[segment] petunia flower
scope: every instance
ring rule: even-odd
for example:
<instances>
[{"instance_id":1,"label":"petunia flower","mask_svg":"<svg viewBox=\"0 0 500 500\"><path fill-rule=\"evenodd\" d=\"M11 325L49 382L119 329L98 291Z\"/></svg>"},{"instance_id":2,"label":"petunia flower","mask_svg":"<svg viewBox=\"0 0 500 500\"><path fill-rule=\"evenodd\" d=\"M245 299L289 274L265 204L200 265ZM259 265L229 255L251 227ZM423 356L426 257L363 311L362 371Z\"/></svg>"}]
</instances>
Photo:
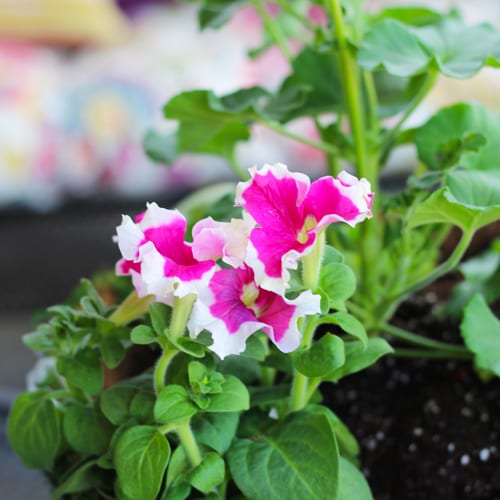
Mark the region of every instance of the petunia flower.
<instances>
[{"instance_id":1,"label":"petunia flower","mask_svg":"<svg viewBox=\"0 0 500 500\"><path fill-rule=\"evenodd\" d=\"M117 274L130 274L139 295L153 294L160 300L169 304L173 302L173 296L182 297L190 293L195 293L201 287L206 286L208 280L218 266L211 260L198 261L193 255L191 244L185 242L186 219L179 211L161 208L155 203L148 203L146 211L138 216L134 222L129 216L123 216L121 225L117 227L117 233L116 240L123 257L116 265Z\"/></svg>"},{"instance_id":2,"label":"petunia flower","mask_svg":"<svg viewBox=\"0 0 500 500\"><path fill-rule=\"evenodd\" d=\"M222 358L231 354L238 354L244 351L246 339L256 331L262 330L281 351L288 352L295 350L300 344L301 336L297 326L297 319L305 315L320 313L320 297L308 290L291 300L258 286L254 279L254 274L251 268L244 266L238 268L221 269L215 272L209 283L208 287L200 292L187 325L191 336L196 337L204 328L212 333L213 343L209 348Z\"/></svg>"},{"instance_id":3,"label":"petunia flower","mask_svg":"<svg viewBox=\"0 0 500 500\"><path fill-rule=\"evenodd\" d=\"M193 237L193 246L192 244L193 256L198 260L221 260L233 267L238 267L243 264L246 254L248 238L252 225L246 221L241 219L233 219L229 222L220 222L208 217L197 222L194 226L192 231Z\"/></svg>"},{"instance_id":4,"label":"petunia flower","mask_svg":"<svg viewBox=\"0 0 500 500\"><path fill-rule=\"evenodd\" d=\"M344 222L352 226L370 217L373 198L369 182L365 179L358 179L344 171L336 178L329 176L323 177L311 183L305 174L289 172L286 166L280 163L273 165L266 165L261 169L250 169L251 180L239 183L237 187L235 203L243 207L257 225L250 233L246 262L254 270L257 283L266 289L280 293L287 287L290 277L288 269L297 269L297 259L311 251L319 232L328 225L335 222Z\"/></svg>"}]
</instances>

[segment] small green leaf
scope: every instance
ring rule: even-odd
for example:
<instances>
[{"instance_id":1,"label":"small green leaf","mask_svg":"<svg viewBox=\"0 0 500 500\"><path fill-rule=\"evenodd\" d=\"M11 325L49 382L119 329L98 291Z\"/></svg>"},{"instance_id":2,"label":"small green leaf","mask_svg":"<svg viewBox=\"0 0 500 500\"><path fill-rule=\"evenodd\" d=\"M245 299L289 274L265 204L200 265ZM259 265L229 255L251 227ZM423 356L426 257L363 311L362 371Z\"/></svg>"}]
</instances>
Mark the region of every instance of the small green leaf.
<instances>
[{"instance_id":1,"label":"small green leaf","mask_svg":"<svg viewBox=\"0 0 500 500\"><path fill-rule=\"evenodd\" d=\"M192 429L197 441L201 444L208 446L222 455L228 450L232 440L235 436L239 420L239 415L235 412L227 412L225 413L207 413L197 414L191 422Z\"/></svg>"},{"instance_id":2,"label":"small green leaf","mask_svg":"<svg viewBox=\"0 0 500 500\"><path fill-rule=\"evenodd\" d=\"M165 304L158 302L153 302L149 304L149 311L152 325L153 329L156 333L159 336L163 335L166 329L168 329L171 313L171 308Z\"/></svg>"},{"instance_id":3,"label":"small green leaf","mask_svg":"<svg viewBox=\"0 0 500 500\"><path fill-rule=\"evenodd\" d=\"M499 164L500 146L498 139L500 135L500 118L479 104L469 103L459 103L440 110L423 125L416 130L415 141L419 158L426 166L432 169L438 169L442 167L443 157L443 152L446 153L446 145L451 146L453 140L460 150L451 158L446 158L445 167L456 164L470 169L489 170L496 170ZM477 142L467 143L467 137L469 138L479 135L487 142L481 148Z\"/></svg>"},{"instance_id":4,"label":"small green leaf","mask_svg":"<svg viewBox=\"0 0 500 500\"><path fill-rule=\"evenodd\" d=\"M62 416L61 412L50 398L48 393L44 391L36 391L22 394L16 399L9 415L7 429L8 437L11 447L21 458L24 464L29 467L43 469L48 471L52 470L62 442Z\"/></svg>"},{"instance_id":5,"label":"small green leaf","mask_svg":"<svg viewBox=\"0 0 500 500\"><path fill-rule=\"evenodd\" d=\"M339 457L336 441L332 429L326 416L305 411L292 413L283 421L278 423L265 435L259 435L251 439L236 439L228 453L228 463L235 482L245 496L252 499L281 500L285 498L300 500L322 500L336 497L338 487Z\"/></svg>"},{"instance_id":6,"label":"small green leaf","mask_svg":"<svg viewBox=\"0 0 500 500\"><path fill-rule=\"evenodd\" d=\"M57 363L57 369L61 375L65 377L70 383L82 389L92 395L96 395L101 391L103 382L103 375L100 357L97 351L93 349L87 348L77 352L73 357L67 356L58 358Z\"/></svg>"},{"instance_id":7,"label":"small green leaf","mask_svg":"<svg viewBox=\"0 0 500 500\"><path fill-rule=\"evenodd\" d=\"M350 500L354 499L359 500L374 500L369 486L365 478L359 469L348 460L341 456L339 462L339 488L336 500Z\"/></svg>"},{"instance_id":8,"label":"small green leaf","mask_svg":"<svg viewBox=\"0 0 500 500\"><path fill-rule=\"evenodd\" d=\"M143 140L143 148L146 154L155 162L166 165L170 165L175 159L177 155L177 138L175 134L162 134L157 131L149 128L144 135Z\"/></svg>"},{"instance_id":9,"label":"small green leaf","mask_svg":"<svg viewBox=\"0 0 500 500\"><path fill-rule=\"evenodd\" d=\"M387 18L391 18L406 24L417 26L423 26L436 23L442 18L442 14L431 9L420 7L414 7L399 6L395 7L388 7L383 9L376 17L378 20Z\"/></svg>"},{"instance_id":10,"label":"small green leaf","mask_svg":"<svg viewBox=\"0 0 500 500\"><path fill-rule=\"evenodd\" d=\"M203 30L207 28L218 29L228 22L234 13L246 0L205 0L198 13L198 18L199 28Z\"/></svg>"},{"instance_id":11,"label":"small green leaf","mask_svg":"<svg viewBox=\"0 0 500 500\"><path fill-rule=\"evenodd\" d=\"M29 348L34 351L41 352L48 352L53 351L57 348L54 340L54 336L51 328L46 325L41 325L36 331L23 335L22 339L24 344Z\"/></svg>"},{"instance_id":12,"label":"small green leaf","mask_svg":"<svg viewBox=\"0 0 500 500\"><path fill-rule=\"evenodd\" d=\"M297 370L308 377L323 377L327 375L340 367L344 364L345 360L344 343L340 337L330 334L324 334L318 341L314 342L309 349L296 351L293 356L294 365Z\"/></svg>"},{"instance_id":13,"label":"small green leaf","mask_svg":"<svg viewBox=\"0 0 500 500\"><path fill-rule=\"evenodd\" d=\"M125 348L123 344L119 339L107 336L103 336L101 339L100 349L103 360L107 368L111 369L115 368L123 361L125 354Z\"/></svg>"},{"instance_id":14,"label":"small green leaf","mask_svg":"<svg viewBox=\"0 0 500 500\"><path fill-rule=\"evenodd\" d=\"M139 325L134 327L130 334L131 341L135 344L142 345L146 345L154 343L158 341L158 335L154 332L152 328L147 325Z\"/></svg>"},{"instance_id":15,"label":"small green leaf","mask_svg":"<svg viewBox=\"0 0 500 500\"><path fill-rule=\"evenodd\" d=\"M206 411L211 412L235 412L247 410L249 409L249 395L248 390L244 384L236 377L231 375L226 375L222 384L222 393L214 394L209 395L209 404Z\"/></svg>"},{"instance_id":16,"label":"small green leaf","mask_svg":"<svg viewBox=\"0 0 500 500\"><path fill-rule=\"evenodd\" d=\"M147 426L135 426L123 433L118 441L116 446L114 460L119 483L122 490L128 497L134 500L154 500L159 492L170 456L170 447L168 441L155 427Z\"/></svg>"},{"instance_id":17,"label":"small green leaf","mask_svg":"<svg viewBox=\"0 0 500 500\"><path fill-rule=\"evenodd\" d=\"M131 418L135 418L141 423L149 423L152 419L152 402L155 398L151 377L137 377L117 384L106 390L100 397L100 405L103 413L109 421L115 425L121 425L127 422Z\"/></svg>"},{"instance_id":18,"label":"small green leaf","mask_svg":"<svg viewBox=\"0 0 500 500\"><path fill-rule=\"evenodd\" d=\"M329 296L330 302L330 307L337 308L338 304L343 302L349 298L354 294L356 287L356 279L354 273L350 267L343 263L331 262L323 266L322 266L320 274L320 288Z\"/></svg>"},{"instance_id":19,"label":"small green leaf","mask_svg":"<svg viewBox=\"0 0 500 500\"><path fill-rule=\"evenodd\" d=\"M500 377L500 321L492 312L487 305L484 299L480 294L474 295L465 308L464 312L464 316L460 326L461 334L468 349L474 353L474 358L475 364L479 369L494 373L496 376Z\"/></svg>"},{"instance_id":20,"label":"small green leaf","mask_svg":"<svg viewBox=\"0 0 500 500\"><path fill-rule=\"evenodd\" d=\"M156 402L154 406L154 414L156 422L165 423L172 423L188 419L196 413L198 409L189 400L187 392L182 386L176 385L170 385L163 387L159 394Z\"/></svg>"},{"instance_id":21,"label":"small green leaf","mask_svg":"<svg viewBox=\"0 0 500 500\"><path fill-rule=\"evenodd\" d=\"M369 338L365 349L361 342L356 341L354 342L345 342L346 358L345 364L333 373L328 376L328 381L336 382L346 376L360 371L370 366L374 363L381 357L395 351L393 349L387 341L381 338Z\"/></svg>"},{"instance_id":22,"label":"small green leaf","mask_svg":"<svg viewBox=\"0 0 500 500\"><path fill-rule=\"evenodd\" d=\"M223 482L225 477L225 462L219 454L214 452L208 452L203 458L202 463L193 470L190 476L190 483L198 490L205 494L207 494Z\"/></svg>"},{"instance_id":23,"label":"small green leaf","mask_svg":"<svg viewBox=\"0 0 500 500\"><path fill-rule=\"evenodd\" d=\"M105 452L109 444L114 428L104 417L101 413L90 407L86 407L77 403L73 403L68 405L64 414L63 427L64 435L69 445L78 453L84 455L100 455Z\"/></svg>"},{"instance_id":24,"label":"small green leaf","mask_svg":"<svg viewBox=\"0 0 500 500\"><path fill-rule=\"evenodd\" d=\"M413 76L425 70L431 61L431 56L422 46L417 37L406 25L394 19L385 19L374 24L366 34L363 39L357 56L358 62L364 69L371 70L383 68L390 74L402 77Z\"/></svg>"},{"instance_id":25,"label":"small green leaf","mask_svg":"<svg viewBox=\"0 0 500 500\"><path fill-rule=\"evenodd\" d=\"M275 404L281 402L289 397L291 388L290 383L282 383L280 384L274 384L268 387L256 386L258 387L250 387L250 403L252 407Z\"/></svg>"},{"instance_id":26,"label":"small green leaf","mask_svg":"<svg viewBox=\"0 0 500 500\"><path fill-rule=\"evenodd\" d=\"M339 311L334 313L327 316L324 320L327 320L330 324L330 322L337 325L345 332L350 335L355 337L360 340L363 346L366 347L368 339L367 333L365 328L361 322L357 318L346 312Z\"/></svg>"},{"instance_id":27,"label":"small green leaf","mask_svg":"<svg viewBox=\"0 0 500 500\"><path fill-rule=\"evenodd\" d=\"M63 483L59 484L52 492L52 500L58 500L68 494L82 492L91 489L95 486L96 478L96 459L92 460L88 460L84 462L65 479Z\"/></svg>"},{"instance_id":28,"label":"small green leaf","mask_svg":"<svg viewBox=\"0 0 500 500\"><path fill-rule=\"evenodd\" d=\"M409 228L432 223L451 223L470 233L500 218L500 179L495 172L454 171L448 174L445 187L435 192L415 209L408 223Z\"/></svg>"}]
</instances>

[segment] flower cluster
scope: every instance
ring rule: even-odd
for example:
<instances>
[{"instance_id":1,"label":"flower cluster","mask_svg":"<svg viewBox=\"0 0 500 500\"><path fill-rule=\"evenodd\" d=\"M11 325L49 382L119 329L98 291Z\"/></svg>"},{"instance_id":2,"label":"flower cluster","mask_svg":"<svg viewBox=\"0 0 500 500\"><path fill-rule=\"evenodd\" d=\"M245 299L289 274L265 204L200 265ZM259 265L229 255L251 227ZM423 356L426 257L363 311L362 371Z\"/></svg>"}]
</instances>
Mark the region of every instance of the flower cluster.
<instances>
[{"instance_id":1,"label":"flower cluster","mask_svg":"<svg viewBox=\"0 0 500 500\"><path fill-rule=\"evenodd\" d=\"M290 281L289 269L297 269L299 259L311 252L321 231L330 223L341 221L353 226L371 215L372 195L368 182L343 172L336 178L324 177L312 182L303 174L290 172L284 164L277 164L250 170L250 181L238 183L235 202L244 209L243 219L234 219L229 222L218 222L209 217L200 221L192 229L193 242L185 241L186 220L180 212L161 208L154 203L148 204L147 210L133 220L125 215L115 237L123 258L116 264L117 274L130 275L139 296L154 295L156 300L172 305L175 297L196 297L187 327L192 338L207 329L212 335L211 349L220 357L243 352L247 337L261 329L282 352L294 351L301 344L297 320L304 315L319 313L320 297L307 289L291 300L284 295Z\"/></svg>"}]
</instances>

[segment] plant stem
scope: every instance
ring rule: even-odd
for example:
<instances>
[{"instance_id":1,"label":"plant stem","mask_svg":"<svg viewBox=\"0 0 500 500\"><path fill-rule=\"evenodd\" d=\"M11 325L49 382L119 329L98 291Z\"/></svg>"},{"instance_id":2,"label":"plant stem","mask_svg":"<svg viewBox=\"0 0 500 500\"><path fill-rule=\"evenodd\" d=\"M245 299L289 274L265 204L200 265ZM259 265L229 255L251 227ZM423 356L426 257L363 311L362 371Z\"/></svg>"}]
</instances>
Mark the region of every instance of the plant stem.
<instances>
[{"instance_id":1,"label":"plant stem","mask_svg":"<svg viewBox=\"0 0 500 500\"><path fill-rule=\"evenodd\" d=\"M321 26L317 25L308 18L298 12L288 0L276 0L276 3L281 7L283 11L287 13L306 26L310 31L314 32L322 28Z\"/></svg>"},{"instance_id":2,"label":"plant stem","mask_svg":"<svg viewBox=\"0 0 500 500\"><path fill-rule=\"evenodd\" d=\"M469 360L473 359L473 355L469 352L462 352L464 353L456 352L445 351L422 349L395 349L393 355L397 357L423 359L421 358L432 359L446 359Z\"/></svg>"},{"instance_id":3,"label":"plant stem","mask_svg":"<svg viewBox=\"0 0 500 500\"><path fill-rule=\"evenodd\" d=\"M289 412L298 411L305 407L310 397L309 382L309 378L298 371L299 370L294 369L293 379L289 407ZM303 330L302 346L306 349L310 347L312 342L314 333L316 326L316 322L311 319L313 318L308 318L304 321Z\"/></svg>"},{"instance_id":4,"label":"plant stem","mask_svg":"<svg viewBox=\"0 0 500 500\"><path fill-rule=\"evenodd\" d=\"M390 301L400 301L416 291L428 285L455 268L459 264L471 241L474 231L462 232L462 237L452 253L447 260L437 267L432 270L428 275L413 282L408 285L402 290L392 297L390 297Z\"/></svg>"},{"instance_id":5,"label":"plant stem","mask_svg":"<svg viewBox=\"0 0 500 500\"><path fill-rule=\"evenodd\" d=\"M175 428L177 434L189 460L194 468L199 465L202 461L201 454L195 438L192 432L190 425L190 421L186 419L186 421L178 423Z\"/></svg>"},{"instance_id":6,"label":"plant stem","mask_svg":"<svg viewBox=\"0 0 500 500\"><path fill-rule=\"evenodd\" d=\"M155 366L154 375L154 387L157 395L165 385L165 379L169 364L178 352L178 350L167 346L163 351Z\"/></svg>"},{"instance_id":7,"label":"plant stem","mask_svg":"<svg viewBox=\"0 0 500 500\"><path fill-rule=\"evenodd\" d=\"M137 293L134 289L129 295L113 312L108 319L112 321L118 326L124 325L144 315L148 310L148 304L154 300L154 295L147 295L143 297L138 297Z\"/></svg>"},{"instance_id":8,"label":"plant stem","mask_svg":"<svg viewBox=\"0 0 500 500\"><path fill-rule=\"evenodd\" d=\"M265 6L265 2L262 0L253 0L253 5L257 12L260 16L264 24L264 25L271 35L287 60L289 61L294 57L290 50L286 39L278 25L273 19L268 12Z\"/></svg>"},{"instance_id":9,"label":"plant stem","mask_svg":"<svg viewBox=\"0 0 500 500\"><path fill-rule=\"evenodd\" d=\"M305 255L302 260L303 267L302 271L302 279L304 287L314 292L317 289L318 285L322 259L325 245L325 230L323 229L318 232L316 236L316 241L311 252Z\"/></svg>"},{"instance_id":10,"label":"plant stem","mask_svg":"<svg viewBox=\"0 0 500 500\"><path fill-rule=\"evenodd\" d=\"M392 336L413 344L422 346L442 352L448 352L462 355L470 353L465 347L434 340L424 337L395 326L385 323L382 324L378 325L381 330Z\"/></svg>"},{"instance_id":11,"label":"plant stem","mask_svg":"<svg viewBox=\"0 0 500 500\"><path fill-rule=\"evenodd\" d=\"M335 30L335 34L338 47L338 53L341 69L341 74L343 78L343 86L348 107L349 113L349 118L354 140L355 153L357 161L357 172L360 177L366 177L374 186L376 181L375 171L369 163L366 148L364 114L362 108L362 101L361 97L359 72L350 52L344 29L342 9L339 0L330 0L326 2L329 4Z\"/></svg>"},{"instance_id":12,"label":"plant stem","mask_svg":"<svg viewBox=\"0 0 500 500\"><path fill-rule=\"evenodd\" d=\"M338 149L334 146L323 141L318 141L312 140L298 134L292 132L278 122L277 121L267 120L261 117L255 117L255 120L278 133L282 135L290 138L296 141L310 146L321 151L334 155L338 155L339 153Z\"/></svg>"}]
</instances>

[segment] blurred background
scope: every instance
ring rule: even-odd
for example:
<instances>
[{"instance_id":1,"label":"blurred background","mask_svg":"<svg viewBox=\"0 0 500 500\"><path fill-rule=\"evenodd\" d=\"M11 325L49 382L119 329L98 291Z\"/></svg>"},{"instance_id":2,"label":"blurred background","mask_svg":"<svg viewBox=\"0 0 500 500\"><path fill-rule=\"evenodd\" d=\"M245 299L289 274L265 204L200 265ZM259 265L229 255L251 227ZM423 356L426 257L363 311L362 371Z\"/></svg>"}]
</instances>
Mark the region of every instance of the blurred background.
<instances>
[{"instance_id":1,"label":"blurred background","mask_svg":"<svg viewBox=\"0 0 500 500\"><path fill-rule=\"evenodd\" d=\"M277 51L270 50L250 62L245 52L261 42L261 26L257 15L249 8L237 13L221 31L197 31L196 6L189 2L157 0L0 0L0 284L0 406L0 484L7 488L7 498L48 498L40 475L24 470L7 448L4 423L10 401L24 388L25 375L36 359L22 344L21 335L33 329L32 316L45 307L65 299L80 278L92 276L96 271L112 268L119 255L111 238L122 214L142 211L146 200L169 206L196 187L232 178L229 167L215 157L185 156L167 169L151 162L142 151L142 136L149 127L165 130L170 126L162 119L162 104L182 89L213 88L217 94L256 84L274 89L289 69ZM247 167L280 161L317 177L323 173L322 154L257 127L254 140L238 149L239 162ZM465 99L484 102L493 110L500 108L499 75L493 70L485 70L477 77L465 82L442 80L417 119L422 121L436 106ZM458 6L470 23L487 21L500 27L500 3L496 0L464 0L434 1L418 2L440 10ZM393 159L388 170L389 178L414 165L411 153ZM374 11L388 4L411 4L416 2L368 0L367 7ZM313 134L313 125L302 119L291 125L303 134Z\"/></svg>"}]
</instances>

